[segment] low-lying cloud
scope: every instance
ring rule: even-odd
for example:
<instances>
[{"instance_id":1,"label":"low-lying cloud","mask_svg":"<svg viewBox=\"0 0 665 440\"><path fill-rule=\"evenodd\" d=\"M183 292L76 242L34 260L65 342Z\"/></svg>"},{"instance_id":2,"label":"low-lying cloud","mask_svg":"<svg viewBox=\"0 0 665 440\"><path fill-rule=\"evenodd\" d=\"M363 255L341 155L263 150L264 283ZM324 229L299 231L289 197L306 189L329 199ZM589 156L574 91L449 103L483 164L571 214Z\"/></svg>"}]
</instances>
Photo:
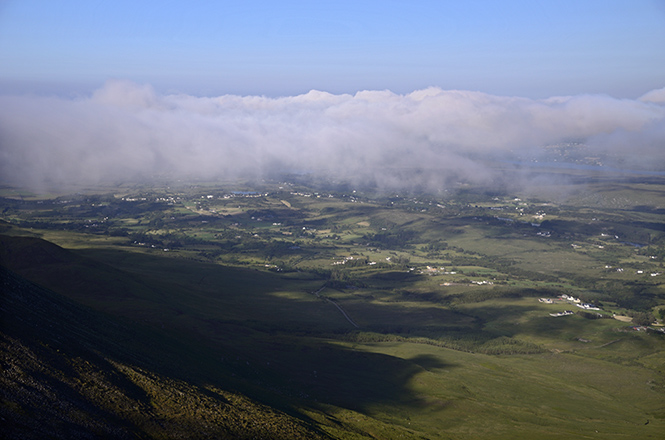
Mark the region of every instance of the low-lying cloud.
<instances>
[{"instance_id":1,"label":"low-lying cloud","mask_svg":"<svg viewBox=\"0 0 665 440\"><path fill-rule=\"evenodd\" d=\"M297 96L276 98L249 96L198 97L185 95L158 95L150 86L112 80L88 97L77 99L17 96L0 97L0 173L5 183L43 188L60 185L111 182L165 174L177 178L256 178L281 172L313 172L356 183L370 183L389 188L422 186L432 188L459 180L482 182L492 178L491 161L540 156L544 146L572 140L582 141L588 154L603 156L612 165L665 171L665 89L655 90L634 101L601 95L555 97L542 100L488 95L484 93L430 88L401 96L388 91L364 91L351 95L337 95L316 91Z\"/></svg>"}]
</instances>

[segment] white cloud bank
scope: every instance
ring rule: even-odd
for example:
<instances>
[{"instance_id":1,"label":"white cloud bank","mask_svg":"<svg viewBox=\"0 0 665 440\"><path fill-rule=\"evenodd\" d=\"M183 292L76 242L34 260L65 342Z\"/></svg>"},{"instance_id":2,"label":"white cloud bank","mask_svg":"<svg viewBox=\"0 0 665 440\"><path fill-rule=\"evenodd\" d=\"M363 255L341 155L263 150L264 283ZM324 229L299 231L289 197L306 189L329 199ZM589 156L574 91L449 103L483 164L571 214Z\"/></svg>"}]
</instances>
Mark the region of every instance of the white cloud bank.
<instances>
[{"instance_id":1,"label":"white cloud bank","mask_svg":"<svg viewBox=\"0 0 665 440\"><path fill-rule=\"evenodd\" d=\"M485 162L523 154L535 155L543 146L568 139L584 139L592 153L612 157L623 166L665 170L665 89L653 91L634 101L599 95L584 95L537 100L431 88L400 96L387 91L365 91L350 95L336 95L315 91L299 96L276 98L228 95L212 98L177 95L160 96L150 87L123 81L110 81L90 97L75 100L41 97L0 97L0 178L7 183L44 187L62 184L108 182L160 174L206 178L257 177L279 171L313 171L356 182L372 182L388 187L419 185L436 186L457 179L481 181L491 174Z\"/></svg>"}]
</instances>

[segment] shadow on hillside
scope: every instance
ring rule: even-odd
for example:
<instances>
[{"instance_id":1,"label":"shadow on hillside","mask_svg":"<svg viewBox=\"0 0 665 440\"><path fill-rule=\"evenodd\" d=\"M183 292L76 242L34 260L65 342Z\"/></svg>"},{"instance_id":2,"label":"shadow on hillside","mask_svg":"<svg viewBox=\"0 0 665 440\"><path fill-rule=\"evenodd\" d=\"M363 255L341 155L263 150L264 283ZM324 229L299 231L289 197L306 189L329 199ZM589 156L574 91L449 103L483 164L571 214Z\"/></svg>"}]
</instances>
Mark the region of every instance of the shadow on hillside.
<instances>
[{"instance_id":1,"label":"shadow on hillside","mask_svg":"<svg viewBox=\"0 0 665 440\"><path fill-rule=\"evenodd\" d=\"M2 331L38 353L41 362L56 373L68 377L77 375L66 363L78 358L102 374L114 387L136 402L147 404L146 392L129 381L109 361L137 367L163 378L185 381L202 389L210 385L221 389L238 391L293 415L293 406L327 403L363 411L378 403L399 404L408 402L412 407L417 398L408 386L412 378L421 371L454 367L434 357L421 355L410 359L403 359L382 354L359 351L305 335L282 334L277 341L270 333L250 328L236 337L208 339L208 333L199 331L214 311L206 311L200 306L184 310L178 324L164 331L160 330L158 322L137 323L126 320L134 312L115 308L113 316L95 311L51 291L45 290L18 276L3 269L3 284L15 286L3 294L2 310L3 314ZM90 278L59 279L58 289L67 293L67 282L78 291L71 297L79 299L98 289ZM122 270L95 264L104 280L108 281L124 274ZM139 279L143 291L152 293L156 290L151 279ZM144 296L143 301L155 300L155 307L162 307L169 298ZM256 273L260 285L270 286L271 274ZM271 297L271 301L281 301L280 307L291 307L295 300ZM86 267L78 254L72 260L71 268ZM153 268L160 266L157 257L143 256L140 260L150 260ZM68 251L58 261L58 265L67 264ZM31 242L31 252L39 252L39 243ZM40 267L26 268L25 273L34 274ZM117 293L123 297L132 292L123 291ZM90 298L89 304L94 305L96 299ZM38 347L49 347L46 353Z\"/></svg>"},{"instance_id":2,"label":"shadow on hillside","mask_svg":"<svg viewBox=\"0 0 665 440\"><path fill-rule=\"evenodd\" d=\"M407 402L412 406L415 396L408 385L414 376L427 370L439 370L456 366L429 355L419 355L409 359L403 359L388 355L357 350L331 343L319 342L303 342L295 339L289 343L272 344L268 341L253 341L253 348L261 351L252 353L245 375L249 380L253 376L254 381L271 383L273 387L278 385L283 393L299 393L299 397L311 402L326 403L361 411L365 410L378 403L399 405Z\"/></svg>"},{"instance_id":3,"label":"shadow on hillside","mask_svg":"<svg viewBox=\"0 0 665 440\"><path fill-rule=\"evenodd\" d=\"M445 369L446 368L451 368L457 366L456 364L447 363L443 362L438 358L434 356L426 354L420 354L409 359L409 361L415 364L428 371Z\"/></svg>"}]
</instances>

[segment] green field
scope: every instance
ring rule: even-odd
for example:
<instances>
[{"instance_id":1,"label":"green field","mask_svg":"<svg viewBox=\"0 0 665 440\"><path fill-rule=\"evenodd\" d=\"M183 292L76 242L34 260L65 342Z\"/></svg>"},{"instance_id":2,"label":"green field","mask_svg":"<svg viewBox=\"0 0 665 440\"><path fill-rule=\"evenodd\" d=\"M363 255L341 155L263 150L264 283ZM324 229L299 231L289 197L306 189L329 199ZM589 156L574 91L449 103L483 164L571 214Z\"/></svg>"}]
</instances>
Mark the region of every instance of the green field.
<instances>
[{"instance_id":1,"label":"green field","mask_svg":"<svg viewBox=\"0 0 665 440\"><path fill-rule=\"evenodd\" d=\"M451 195L388 194L327 188L300 180L250 184L192 183L160 187L95 188L71 194L40 195L6 187L0 199L0 261L7 290L3 295L3 362L15 372L3 379L2 417L11 421L8 438L40 437L48 426L62 438L84 432L116 437L169 438L187 434L228 438L302 438L553 438L659 438L665 430L665 333L661 332L665 308L665 180L656 177L575 175L579 182L557 194L549 187L515 193L494 188L463 188ZM70 410L44 410L59 401ZM593 303L594 309L581 309L580 303ZM559 299L564 293L580 301ZM552 316L570 309L572 315Z\"/></svg>"}]
</instances>

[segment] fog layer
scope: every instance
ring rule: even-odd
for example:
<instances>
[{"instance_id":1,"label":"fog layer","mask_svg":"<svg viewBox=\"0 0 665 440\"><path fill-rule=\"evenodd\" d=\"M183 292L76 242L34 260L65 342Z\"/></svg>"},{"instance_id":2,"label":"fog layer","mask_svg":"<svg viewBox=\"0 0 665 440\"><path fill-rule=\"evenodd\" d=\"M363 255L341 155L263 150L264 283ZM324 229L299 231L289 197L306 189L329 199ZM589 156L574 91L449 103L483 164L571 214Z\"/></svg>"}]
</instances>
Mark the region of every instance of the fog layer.
<instances>
[{"instance_id":1,"label":"fog layer","mask_svg":"<svg viewBox=\"0 0 665 440\"><path fill-rule=\"evenodd\" d=\"M88 97L70 100L64 98L0 96L0 174L5 183L43 188L69 184L111 182L162 175L178 178L256 178L282 172L311 172L353 182L367 182L390 188L421 186L434 187L461 180L480 182L490 179L492 162L542 155L544 146L572 140L584 143L584 154L601 157L606 165L665 171L665 89L654 90L635 100L623 100L601 95L554 97L542 100L490 95L478 92L429 88L401 96L387 91L364 91L351 95L334 95L317 91L297 96L277 98L242 96L199 97L184 95L158 95L150 86L112 80Z\"/></svg>"}]
</instances>

